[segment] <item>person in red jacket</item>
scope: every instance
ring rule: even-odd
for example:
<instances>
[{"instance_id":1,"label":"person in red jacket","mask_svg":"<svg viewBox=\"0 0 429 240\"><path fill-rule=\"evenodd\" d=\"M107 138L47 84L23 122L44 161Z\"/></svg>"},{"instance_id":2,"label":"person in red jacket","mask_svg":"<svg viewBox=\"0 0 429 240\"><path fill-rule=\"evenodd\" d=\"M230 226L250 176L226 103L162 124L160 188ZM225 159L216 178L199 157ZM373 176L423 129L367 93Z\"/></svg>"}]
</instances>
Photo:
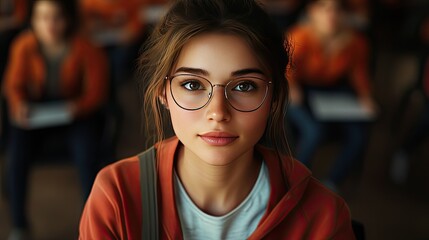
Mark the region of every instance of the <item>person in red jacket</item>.
<instances>
[{"instance_id":1,"label":"person in red jacket","mask_svg":"<svg viewBox=\"0 0 429 240\"><path fill-rule=\"evenodd\" d=\"M338 191L337 186L345 180L364 152L367 140L366 134L370 120L351 114L346 110L343 116L321 117L314 105L322 100L314 100L316 95L322 95L326 98L331 98L330 104L325 104L320 112L326 109L339 107L336 103L340 104L347 101L332 97L337 95L346 96L362 107L362 111L374 116L376 111L376 105L372 97L370 79L368 67L369 51L366 38L354 30L345 23L346 5L345 0L312 0L308 2L305 20L290 29L287 34L293 49L291 58L293 63L285 70L290 84L291 103L287 115L288 123L297 130L296 155L299 160L311 169L314 156L324 137L330 134L332 125L338 130L341 140L341 150L335 158L329 173L323 182L332 189Z\"/></svg>"},{"instance_id":2,"label":"person in red jacket","mask_svg":"<svg viewBox=\"0 0 429 240\"><path fill-rule=\"evenodd\" d=\"M284 39L269 18L256 1L250 0L180 0L173 4L152 34L142 53L139 63L146 111L149 130L154 129L159 141L155 144L156 156L158 229L160 239L354 239L349 210L344 200L326 188L311 176L311 172L298 162L289 157L283 124L284 108L288 98L288 84L283 73L288 61L288 53L284 48ZM141 220L152 209L142 208L142 195L140 178L147 169L139 167L139 157L135 156L106 167L98 175L81 217L79 239L141 239L146 233L142 229L151 223ZM171 123L176 136L168 139L164 138L164 123Z\"/></svg>"},{"instance_id":3,"label":"person in red jacket","mask_svg":"<svg viewBox=\"0 0 429 240\"><path fill-rule=\"evenodd\" d=\"M101 46L105 49L109 59L111 76L112 90L110 98L114 98L117 90L126 80L130 79L131 74L134 69L134 59L137 57L138 47L145 38L145 32L148 26L148 23L144 13L148 6L165 4L166 0L78 0L80 11L82 14L82 21L85 34L93 40L97 45Z\"/></svg>"},{"instance_id":4,"label":"person in red jacket","mask_svg":"<svg viewBox=\"0 0 429 240\"><path fill-rule=\"evenodd\" d=\"M76 34L72 25L74 21L67 1L36 0L32 9L32 28L19 35L13 43L2 90L7 100L11 122L9 148L8 176L13 230L11 234L11 239L21 239L27 232L29 225L25 211L28 176L29 168L36 153L37 146L47 134L53 134L57 136L65 136L72 157L79 169L84 199L88 196L96 173L95 165L97 142L97 134L95 126L96 113L100 110L104 103L107 86L107 61L103 52L95 47L88 41ZM36 107L47 110L51 104L59 106L55 112L50 114L39 112L39 119L46 119L50 116L59 114L65 117L46 124L36 121Z\"/></svg>"}]
</instances>

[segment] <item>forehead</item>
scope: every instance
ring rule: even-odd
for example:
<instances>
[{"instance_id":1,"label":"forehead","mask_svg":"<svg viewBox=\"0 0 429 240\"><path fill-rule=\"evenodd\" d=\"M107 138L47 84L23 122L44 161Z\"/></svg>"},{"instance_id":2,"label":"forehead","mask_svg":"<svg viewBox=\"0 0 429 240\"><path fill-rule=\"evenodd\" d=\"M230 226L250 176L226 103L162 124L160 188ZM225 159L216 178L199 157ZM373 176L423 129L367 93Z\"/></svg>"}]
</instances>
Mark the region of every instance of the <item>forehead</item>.
<instances>
[{"instance_id":1,"label":"forehead","mask_svg":"<svg viewBox=\"0 0 429 240\"><path fill-rule=\"evenodd\" d=\"M36 1L33 8L34 13L39 14L60 14L61 12L61 8L58 3L53 2L55 1L41 0L43 1Z\"/></svg>"},{"instance_id":2,"label":"forehead","mask_svg":"<svg viewBox=\"0 0 429 240\"><path fill-rule=\"evenodd\" d=\"M207 71L211 75L224 75L241 69L250 68L256 68L263 69L257 56L245 39L237 35L222 33L205 33L191 38L183 47L175 64L173 70L183 67L189 67L203 69Z\"/></svg>"}]
</instances>

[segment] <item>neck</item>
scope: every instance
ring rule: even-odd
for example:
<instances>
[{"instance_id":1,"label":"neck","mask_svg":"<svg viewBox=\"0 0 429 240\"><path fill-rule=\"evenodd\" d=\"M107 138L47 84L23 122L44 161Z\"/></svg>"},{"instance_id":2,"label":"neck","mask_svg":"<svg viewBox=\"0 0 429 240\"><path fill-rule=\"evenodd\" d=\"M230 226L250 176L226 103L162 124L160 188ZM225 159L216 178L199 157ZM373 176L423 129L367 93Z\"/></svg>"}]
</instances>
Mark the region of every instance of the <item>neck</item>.
<instances>
[{"instance_id":1,"label":"neck","mask_svg":"<svg viewBox=\"0 0 429 240\"><path fill-rule=\"evenodd\" d=\"M198 207L203 211L209 214L217 216L224 215L231 211L235 208L245 199L252 189L258 177L261 164L261 160L254 157L253 149L237 159L225 166L216 166L210 165L200 159L194 154L182 145L178 153L176 169L180 179L189 196Z\"/></svg>"}]
</instances>

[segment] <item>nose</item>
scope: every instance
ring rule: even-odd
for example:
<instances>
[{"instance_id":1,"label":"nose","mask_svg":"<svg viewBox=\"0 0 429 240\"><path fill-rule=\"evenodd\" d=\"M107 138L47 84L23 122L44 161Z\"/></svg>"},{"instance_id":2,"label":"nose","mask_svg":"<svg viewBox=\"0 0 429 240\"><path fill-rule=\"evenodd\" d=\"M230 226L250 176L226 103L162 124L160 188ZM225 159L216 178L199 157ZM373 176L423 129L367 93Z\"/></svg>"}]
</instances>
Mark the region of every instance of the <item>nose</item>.
<instances>
[{"instance_id":1,"label":"nose","mask_svg":"<svg viewBox=\"0 0 429 240\"><path fill-rule=\"evenodd\" d=\"M219 122L225 121L229 121L231 117L230 112L230 111L226 97L224 93L224 86L214 86L212 94L211 99L206 108L207 110L207 119Z\"/></svg>"}]
</instances>

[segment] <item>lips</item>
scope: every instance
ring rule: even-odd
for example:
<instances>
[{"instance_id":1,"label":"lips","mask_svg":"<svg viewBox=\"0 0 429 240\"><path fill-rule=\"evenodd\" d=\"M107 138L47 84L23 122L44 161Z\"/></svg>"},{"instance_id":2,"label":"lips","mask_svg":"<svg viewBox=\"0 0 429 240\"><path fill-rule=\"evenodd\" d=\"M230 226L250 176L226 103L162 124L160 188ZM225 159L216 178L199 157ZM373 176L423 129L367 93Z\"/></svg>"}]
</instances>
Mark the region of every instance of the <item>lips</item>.
<instances>
[{"instance_id":1,"label":"lips","mask_svg":"<svg viewBox=\"0 0 429 240\"><path fill-rule=\"evenodd\" d=\"M223 132L210 132L204 134L198 135L200 138L208 144L214 146L224 146L229 144L233 142L237 139L238 139L238 136L231 134Z\"/></svg>"}]
</instances>

